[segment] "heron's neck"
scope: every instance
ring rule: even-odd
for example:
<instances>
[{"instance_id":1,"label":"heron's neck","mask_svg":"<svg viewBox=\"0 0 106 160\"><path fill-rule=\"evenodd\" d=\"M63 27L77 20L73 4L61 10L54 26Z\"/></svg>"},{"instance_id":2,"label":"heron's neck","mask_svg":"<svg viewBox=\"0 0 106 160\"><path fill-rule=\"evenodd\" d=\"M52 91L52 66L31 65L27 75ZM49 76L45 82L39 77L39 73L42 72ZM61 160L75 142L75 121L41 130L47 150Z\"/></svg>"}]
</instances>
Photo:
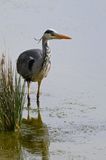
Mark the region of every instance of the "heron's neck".
<instances>
[{"instance_id":1,"label":"heron's neck","mask_svg":"<svg viewBox=\"0 0 106 160\"><path fill-rule=\"evenodd\" d=\"M48 40L44 38L42 40L42 49L44 56L45 57L51 56L50 55L50 49L48 44Z\"/></svg>"}]
</instances>

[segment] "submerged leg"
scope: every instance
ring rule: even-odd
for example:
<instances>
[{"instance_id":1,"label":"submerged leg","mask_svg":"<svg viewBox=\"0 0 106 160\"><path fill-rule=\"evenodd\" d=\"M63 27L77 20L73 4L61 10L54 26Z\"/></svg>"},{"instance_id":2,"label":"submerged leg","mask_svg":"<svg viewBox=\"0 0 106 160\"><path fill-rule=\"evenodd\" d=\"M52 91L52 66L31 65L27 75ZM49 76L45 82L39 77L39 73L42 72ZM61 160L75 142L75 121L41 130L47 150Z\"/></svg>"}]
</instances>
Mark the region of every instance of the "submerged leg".
<instances>
[{"instance_id":1,"label":"submerged leg","mask_svg":"<svg viewBox=\"0 0 106 160\"><path fill-rule=\"evenodd\" d=\"M28 120L29 118L29 113L30 101L30 95L29 97L30 93L30 81L27 81L28 91L27 97L28 101L27 105L28 109Z\"/></svg>"},{"instance_id":2,"label":"submerged leg","mask_svg":"<svg viewBox=\"0 0 106 160\"><path fill-rule=\"evenodd\" d=\"M39 108L39 99L40 89L41 81L38 81L38 85L37 96L37 104Z\"/></svg>"}]
</instances>

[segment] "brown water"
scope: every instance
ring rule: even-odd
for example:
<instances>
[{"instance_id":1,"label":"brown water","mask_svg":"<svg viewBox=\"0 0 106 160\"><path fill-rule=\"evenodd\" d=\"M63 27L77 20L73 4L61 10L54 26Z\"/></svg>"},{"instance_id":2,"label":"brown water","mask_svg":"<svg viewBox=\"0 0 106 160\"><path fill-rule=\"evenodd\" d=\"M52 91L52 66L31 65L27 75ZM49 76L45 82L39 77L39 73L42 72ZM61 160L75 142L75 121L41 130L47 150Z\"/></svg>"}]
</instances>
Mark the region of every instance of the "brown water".
<instances>
[{"instance_id":1,"label":"brown water","mask_svg":"<svg viewBox=\"0 0 106 160\"><path fill-rule=\"evenodd\" d=\"M37 107L35 98L36 86L33 82L31 86L31 98L30 117L30 121L24 120L27 116L27 105L25 105L23 116L23 121L22 130L18 133L0 133L0 160L42 160L40 159L49 160L106 160L106 103L106 52L105 54L106 48L105 42L106 34L106 0L92 0L87 1L79 0L72 0L68 1L60 0L48 1L50 0L41 1L25 0L21 1L15 0L0 0L0 47L2 52L8 52L15 65L18 55L24 50L32 48L37 48L41 47L41 44L37 44L33 39L34 37L38 38L41 37L43 32L48 28L52 28L56 30L60 33L66 33L74 38L70 41L50 41L50 47L52 51L52 68L47 78L42 82L42 93L40 97L40 111L37 111Z\"/></svg>"}]
</instances>

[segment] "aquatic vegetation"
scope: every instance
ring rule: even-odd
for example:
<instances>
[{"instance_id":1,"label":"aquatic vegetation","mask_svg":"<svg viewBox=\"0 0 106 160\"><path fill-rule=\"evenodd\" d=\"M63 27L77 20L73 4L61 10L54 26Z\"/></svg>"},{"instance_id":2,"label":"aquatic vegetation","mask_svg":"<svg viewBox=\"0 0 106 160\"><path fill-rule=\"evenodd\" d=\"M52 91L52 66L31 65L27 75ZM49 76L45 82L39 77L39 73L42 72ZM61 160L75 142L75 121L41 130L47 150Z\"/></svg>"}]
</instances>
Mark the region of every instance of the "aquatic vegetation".
<instances>
[{"instance_id":1,"label":"aquatic vegetation","mask_svg":"<svg viewBox=\"0 0 106 160\"><path fill-rule=\"evenodd\" d=\"M22 78L18 77L17 73L14 73L11 61L10 60L6 60L6 58L3 54L0 58L0 130L5 131L15 131L15 129L19 127L21 123L22 116L22 112L25 100L24 89L25 91L25 83L22 83L21 79Z\"/></svg>"}]
</instances>

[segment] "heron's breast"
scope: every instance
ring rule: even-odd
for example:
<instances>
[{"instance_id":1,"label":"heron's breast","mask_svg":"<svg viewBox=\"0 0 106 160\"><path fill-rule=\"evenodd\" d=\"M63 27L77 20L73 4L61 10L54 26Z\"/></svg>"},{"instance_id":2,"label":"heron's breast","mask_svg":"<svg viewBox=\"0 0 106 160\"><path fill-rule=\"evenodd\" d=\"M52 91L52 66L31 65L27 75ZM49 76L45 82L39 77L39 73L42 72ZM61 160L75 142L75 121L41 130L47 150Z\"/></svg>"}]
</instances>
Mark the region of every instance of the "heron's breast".
<instances>
[{"instance_id":1,"label":"heron's breast","mask_svg":"<svg viewBox=\"0 0 106 160\"><path fill-rule=\"evenodd\" d=\"M34 82L39 81L46 77L47 77L49 71L51 67L51 62L49 60L49 62L45 64L37 75L33 75L32 80Z\"/></svg>"}]
</instances>

